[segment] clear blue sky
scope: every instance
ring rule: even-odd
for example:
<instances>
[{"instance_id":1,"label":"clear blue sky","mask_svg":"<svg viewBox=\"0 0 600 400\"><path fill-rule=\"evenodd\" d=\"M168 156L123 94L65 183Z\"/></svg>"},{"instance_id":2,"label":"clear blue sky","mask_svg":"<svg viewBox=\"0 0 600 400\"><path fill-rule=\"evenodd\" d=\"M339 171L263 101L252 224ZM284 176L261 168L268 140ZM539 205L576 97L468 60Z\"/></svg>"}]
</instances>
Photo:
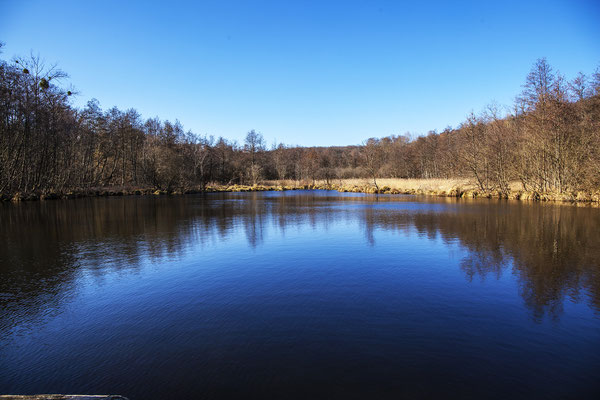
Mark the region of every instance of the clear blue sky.
<instances>
[{"instance_id":1,"label":"clear blue sky","mask_svg":"<svg viewBox=\"0 0 600 400\"><path fill-rule=\"evenodd\" d=\"M250 128L262 132L270 145L275 139L289 144L312 145L357 144L369 137L405 133L421 134L459 124L471 110L477 111L493 100L508 106L521 89L526 74L537 58L546 57L553 67L571 78L579 71L590 73L600 64L600 1L475 1L471 2L437 1L213 1L209 2L95 1L48 1L0 0L0 40L6 43L4 58L38 52L47 62L55 62L70 75L70 81L80 92L74 103L81 106L95 96L103 107L135 108L145 117L179 120L192 131L241 140Z\"/></svg>"}]
</instances>

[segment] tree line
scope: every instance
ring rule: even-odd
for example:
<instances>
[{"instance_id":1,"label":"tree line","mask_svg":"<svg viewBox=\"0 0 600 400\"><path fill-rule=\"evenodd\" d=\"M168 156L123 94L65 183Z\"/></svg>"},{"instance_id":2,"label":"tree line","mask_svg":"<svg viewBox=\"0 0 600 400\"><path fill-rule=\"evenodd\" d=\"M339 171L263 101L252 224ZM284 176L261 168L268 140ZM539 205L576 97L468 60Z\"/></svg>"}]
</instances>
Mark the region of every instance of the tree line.
<instances>
[{"instance_id":1,"label":"tree line","mask_svg":"<svg viewBox=\"0 0 600 400\"><path fill-rule=\"evenodd\" d=\"M480 190L508 193L512 182L520 182L525 190L540 192L590 191L600 188L600 68L589 77L581 73L570 81L554 71L545 59L538 60L527 75L522 92L508 112L493 104L479 114L471 113L458 127L413 138L409 134L369 139L357 146L309 147L274 145L268 148L262 135L254 130L247 133L244 143L194 133L185 129L180 122L163 121L157 118L143 119L136 110L102 109L95 99L82 108L73 107L71 98L75 90L65 88L66 74L55 66L46 66L37 56L0 62L0 194L59 192L95 188L118 187L140 187L170 191L205 188L209 183L255 185L263 180L286 179L309 183L324 179L327 183L346 178L370 178L377 187L377 178L472 178Z\"/></svg>"}]
</instances>

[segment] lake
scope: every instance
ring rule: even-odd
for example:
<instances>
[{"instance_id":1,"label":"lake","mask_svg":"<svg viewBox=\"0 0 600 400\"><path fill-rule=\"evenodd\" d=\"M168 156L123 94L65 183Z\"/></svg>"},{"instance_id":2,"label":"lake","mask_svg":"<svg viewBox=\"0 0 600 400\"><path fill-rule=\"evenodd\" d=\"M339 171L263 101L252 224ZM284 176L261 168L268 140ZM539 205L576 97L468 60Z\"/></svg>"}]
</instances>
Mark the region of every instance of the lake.
<instances>
[{"instance_id":1,"label":"lake","mask_svg":"<svg viewBox=\"0 0 600 400\"><path fill-rule=\"evenodd\" d=\"M599 398L600 390L600 209L588 206L510 201L357 194L322 191L291 191L177 196L95 198L0 205L0 394L66 393L121 394L131 399L208 398L396 399L401 398Z\"/></svg>"}]
</instances>

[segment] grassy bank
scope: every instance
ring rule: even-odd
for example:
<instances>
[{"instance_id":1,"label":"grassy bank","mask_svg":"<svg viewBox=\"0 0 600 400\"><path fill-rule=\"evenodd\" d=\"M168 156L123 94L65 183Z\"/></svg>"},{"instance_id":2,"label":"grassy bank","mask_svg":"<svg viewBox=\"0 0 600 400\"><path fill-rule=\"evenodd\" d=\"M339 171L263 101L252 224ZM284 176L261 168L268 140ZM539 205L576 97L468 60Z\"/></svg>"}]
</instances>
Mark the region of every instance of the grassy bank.
<instances>
[{"instance_id":1,"label":"grassy bank","mask_svg":"<svg viewBox=\"0 0 600 400\"><path fill-rule=\"evenodd\" d=\"M62 192L26 193L19 193L9 196L3 196L2 200L16 201L63 199L87 197L122 196L143 195L175 195L200 193L229 192L281 191L292 190L335 190L339 192L422 195L463 198L489 198L540 201L554 201L600 203L600 190L593 192L580 191L557 193L542 193L525 191L519 183L512 183L510 193L503 193L496 191L480 191L473 182L468 179L377 179L377 187L368 179L344 179L327 182L323 181L308 182L287 180L271 181L264 181L259 185L228 185L212 184L203 189L197 188L169 191L144 188L119 187L103 188L94 188L86 190Z\"/></svg>"},{"instance_id":2,"label":"grassy bank","mask_svg":"<svg viewBox=\"0 0 600 400\"><path fill-rule=\"evenodd\" d=\"M541 201L588 202L600 203L600 190L593 192L580 191L557 193L553 192L541 193L524 190L519 182L512 182L509 193L504 193L497 191L481 191L472 180L466 179L403 179L383 178L377 180L377 187L368 179L345 179L332 181L328 184L324 181L317 181L308 187L316 189L330 189L342 192L395 194L423 195L464 198L488 198ZM295 183L291 181L267 181L266 184L270 186L289 186Z\"/></svg>"}]
</instances>

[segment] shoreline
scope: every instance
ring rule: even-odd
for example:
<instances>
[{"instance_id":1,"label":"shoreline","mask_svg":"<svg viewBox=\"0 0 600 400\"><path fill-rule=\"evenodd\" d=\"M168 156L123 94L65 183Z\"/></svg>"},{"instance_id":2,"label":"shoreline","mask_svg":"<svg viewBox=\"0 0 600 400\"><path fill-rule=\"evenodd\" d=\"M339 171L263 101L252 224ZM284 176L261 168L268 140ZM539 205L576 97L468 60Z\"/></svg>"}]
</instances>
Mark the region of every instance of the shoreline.
<instances>
[{"instance_id":1,"label":"shoreline","mask_svg":"<svg viewBox=\"0 0 600 400\"><path fill-rule=\"evenodd\" d=\"M538 193L534 191L512 190L507 194L496 191L485 192L466 185L458 185L452 180L433 180L439 185L432 185L426 180L392 180L398 182L402 181L403 185L387 185L384 178L378 188L372 184L355 180L348 180L349 182L332 183L316 182L312 184L286 181L268 181L259 185L208 185L204 188L195 188L171 191L147 188L114 187L58 192L20 193L0 196L0 202L16 202L42 200L52 200L95 197L179 195L209 193L279 191L306 190L333 190L342 193L389 194L394 195L421 195L439 197L449 197L469 199L481 198L570 203L588 203L595 204L600 203L600 190L593 192Z\"/></svg>"}]
</instances>

